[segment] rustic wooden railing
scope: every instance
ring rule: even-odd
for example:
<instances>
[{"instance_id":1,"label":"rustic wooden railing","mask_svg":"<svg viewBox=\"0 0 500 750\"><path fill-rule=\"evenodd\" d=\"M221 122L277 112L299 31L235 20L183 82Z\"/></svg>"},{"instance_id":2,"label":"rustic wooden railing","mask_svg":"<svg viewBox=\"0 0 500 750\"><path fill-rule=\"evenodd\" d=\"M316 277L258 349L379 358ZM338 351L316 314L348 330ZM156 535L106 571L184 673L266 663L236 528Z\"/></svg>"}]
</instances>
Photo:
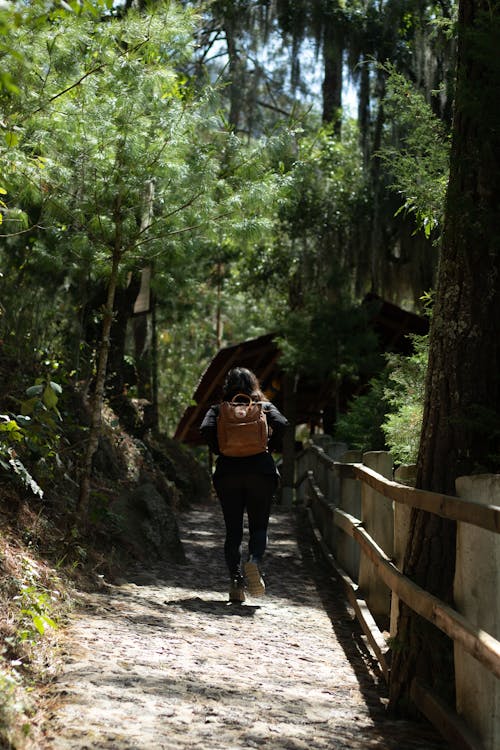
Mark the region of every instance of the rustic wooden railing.
<instances>
[{"instance_id":1,"label":"rustic wooden railing","mask_svg":"<svg viewBox=\"0 0 500 750\"><path fill-rule=\"evenodd\" d=\"M356 542L363 556L371 561L377 576L390 591L417 613L435 625L497 678L500 678L500 641L472 623L460 613L416 584L402 573L388 554L366 530L364 521L342 509L341 487L344 480L354 480L373 490L394 503L430 512L445 518L475 526L496 534L500 533L500 506L425 491L390 480L361 463L345 463L334 460L319 447L311 446L298 458L297 467L300 474L295 484L298 500L306 505L315 536L330 564L343 583L349 600L387 681L390 677L390 649L371 612L357 582L343 568L336 556L335 536L338 530ZM483 744L458 715L447 707L424 686L416 682L412 687L412 697L417 706L439 729L455 750L489 750L490 744Z\"/></svg>"}]
</instances>

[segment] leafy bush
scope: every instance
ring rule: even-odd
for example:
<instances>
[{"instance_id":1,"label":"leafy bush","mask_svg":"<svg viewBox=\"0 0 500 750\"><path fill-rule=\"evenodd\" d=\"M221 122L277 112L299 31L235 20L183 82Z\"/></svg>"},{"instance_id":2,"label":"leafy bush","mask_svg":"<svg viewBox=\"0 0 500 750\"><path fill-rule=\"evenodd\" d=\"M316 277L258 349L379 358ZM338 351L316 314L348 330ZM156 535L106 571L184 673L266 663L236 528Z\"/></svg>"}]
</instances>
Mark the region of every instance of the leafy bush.
<instances>
[{"instance_id":1,"label":"leafy bush","mask_svg":"<svg viewBox=\"0 0 500 750\"><path fill-rule=\"evenodd\" d=\"M428 336L415 336L410 337L415 351L409 356L391 354L387 355L387 364L384 370L369 382L370 389L365 393L354 398L350 404L348 412L337 420L335 435L337 440L347 443L351 448L363 451L370 450L389 450L397 464L415 463L418 455L423 412L423 407L428 350Z\"/></svg>"},{"instance_id":2,"label":"leafy bush","mask_svg":"<svg viewBox=\"0 0 500 750\"><path fill-rule=\"evenodd\" d=\"M387 374L384 370L380 375L372 379L369 384L369 390L365 393L354 398L349 405L349 411L340 417L336 424L335 439L341 442L345 442L350 448L362 451L373 450L385 450L384 434L381 428L388 406L385 396L385 388L387 381Z\"/></svg>"},{"instance_id":3,"label":"leafy bush","mask_svg":"<svg viewBox=\"0 0 500 750\"><path fill-rule=\"evenodd\" d=\"M0 467L8 472L13 472L20 481L36 495L43 497L43 490L32 474L32 469L26 467L26 456L30 457L30 464L41 463L45 466L48 460L60 461L57 451L60 435L58 424L61 418L57 405L62 390L60 385L50 380L37 379L36 383L25 391L27 397L20 405L20 414L5 413L0 415Z\"/></svg>"},{"instance_id":4,"label":"leafy bush","mask_svg":"<svg viewBox=\"0 0 500 750\"><path fill-rule=\"evenodd\" d=\"M450 139L441 120L435 115L423 96L410 81L396 71L390 64L383 66L388 74L386 98L383 103L387 121L391 123L393 132L391 137L378 154L385 164L394 181L392 187L399 195L404 202L398 212L403 211L413 216L418 230L423 230L427 239L433 230L440 231L443 223L445 195L448 182ZM398 143L397 147L393 146L394 140Z\"/></svg>"},{"instance_id":5,"label":"leafy bush","mask_svg":"<svg viewBox=\"0 0 500 750\"><path fill-rule=\"evenodd\" d=\"M395 462L405 464L416 462L418 454L422 422L428 352L428 336L410 336L414 349L414 353L407 357L400 355L388 355L388 361L389 379L384 394L389 410L382 425L382 430Z\"/></svg>"},{"instance_id":6,"label":"leafy bush","mask_svg":"<svg viewBox=\"0 0 500 750\"><path fill-rule=\"evenodd\" d=\"M12 599L19 605L20 616L19 627L16 636L22 641L35 641L38 635L43 635L48 628L56 629L57 625L53 617L53 611L59 603L59 592L53 588L49 588L43 583L35 562L27 557L23 557L23 579L20 585L20 593Z\"/></svg>"}]
</instances>

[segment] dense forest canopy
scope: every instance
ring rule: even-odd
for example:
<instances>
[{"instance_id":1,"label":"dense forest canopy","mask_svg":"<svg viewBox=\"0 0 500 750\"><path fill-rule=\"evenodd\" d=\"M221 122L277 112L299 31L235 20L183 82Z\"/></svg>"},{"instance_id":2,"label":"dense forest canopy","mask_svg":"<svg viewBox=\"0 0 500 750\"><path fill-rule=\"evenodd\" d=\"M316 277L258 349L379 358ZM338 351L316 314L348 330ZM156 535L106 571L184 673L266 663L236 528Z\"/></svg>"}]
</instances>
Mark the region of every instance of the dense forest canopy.
<instances>
[{"instance_id":1,"label":"dense forest canopy","mask_svg":"<svg viewBox=\"0 0 500 750\"><path fill-rule=\"evenodd\" d=\"M301 347L294 324L285 330L291 308L302 318L304 332L319 313L324 295L333 307L341 289L342 305L357 303L368 290L411 308L433 286L447 157L454 53L454 5L398 2L383 3L287 2L136 3L82 2L63 4L38 1L2 8L3 207L1 301L4 348L14 339L16 356L42 356L58 363L78 381L92 378L110 274L117 275L106 391L110 396L126 393L158 401L161 424L172 432L202 368L219 346L272 330L292 337L291 350ZM142 317L133 312L143 270L152 278L150 305ZM342 115L342 96L348 84L357 91L358 116Z\"/></svg>"}]
</instances>

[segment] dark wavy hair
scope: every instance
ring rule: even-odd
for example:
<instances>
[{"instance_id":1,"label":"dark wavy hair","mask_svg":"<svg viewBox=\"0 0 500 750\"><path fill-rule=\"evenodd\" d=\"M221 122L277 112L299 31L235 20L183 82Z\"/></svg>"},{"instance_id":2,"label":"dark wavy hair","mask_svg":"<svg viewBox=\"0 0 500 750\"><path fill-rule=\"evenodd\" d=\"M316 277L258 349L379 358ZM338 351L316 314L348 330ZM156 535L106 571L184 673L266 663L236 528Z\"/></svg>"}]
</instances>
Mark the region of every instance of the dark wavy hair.
<instances>
[{"instance_id":1,"label":"dark wavy hair","mask_svg":"<svg viewBox=\"0 0 500 750\"><path fill-rule=\"evenodd\" d=\"M224 382L223 389L222 400L227 401L231 401L239 392L249 396L258 401L267 400L261 390L260 383L256 376L251 370L241 367L235 367L228 371Z\"/></svg>"}]
</instances>

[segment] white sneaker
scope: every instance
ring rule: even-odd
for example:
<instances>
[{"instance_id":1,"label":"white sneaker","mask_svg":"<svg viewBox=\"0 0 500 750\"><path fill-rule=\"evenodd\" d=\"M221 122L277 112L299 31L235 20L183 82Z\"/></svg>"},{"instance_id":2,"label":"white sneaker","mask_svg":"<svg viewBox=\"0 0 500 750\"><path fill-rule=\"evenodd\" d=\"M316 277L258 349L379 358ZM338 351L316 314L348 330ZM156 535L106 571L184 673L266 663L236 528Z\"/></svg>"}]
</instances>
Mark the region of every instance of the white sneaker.
<instances>
[{"instance_id":1,"label":"white sneaker","mask_svg":"<svg viewBox=\"0 0 500 750\"><path fill-rule=\"evenodd\" d=\"M265 584L258 567L257 562L249 561L244 564L244 569L248 592L253 596L263 596L265 593Z\"/></svg>"}]
</instances>

